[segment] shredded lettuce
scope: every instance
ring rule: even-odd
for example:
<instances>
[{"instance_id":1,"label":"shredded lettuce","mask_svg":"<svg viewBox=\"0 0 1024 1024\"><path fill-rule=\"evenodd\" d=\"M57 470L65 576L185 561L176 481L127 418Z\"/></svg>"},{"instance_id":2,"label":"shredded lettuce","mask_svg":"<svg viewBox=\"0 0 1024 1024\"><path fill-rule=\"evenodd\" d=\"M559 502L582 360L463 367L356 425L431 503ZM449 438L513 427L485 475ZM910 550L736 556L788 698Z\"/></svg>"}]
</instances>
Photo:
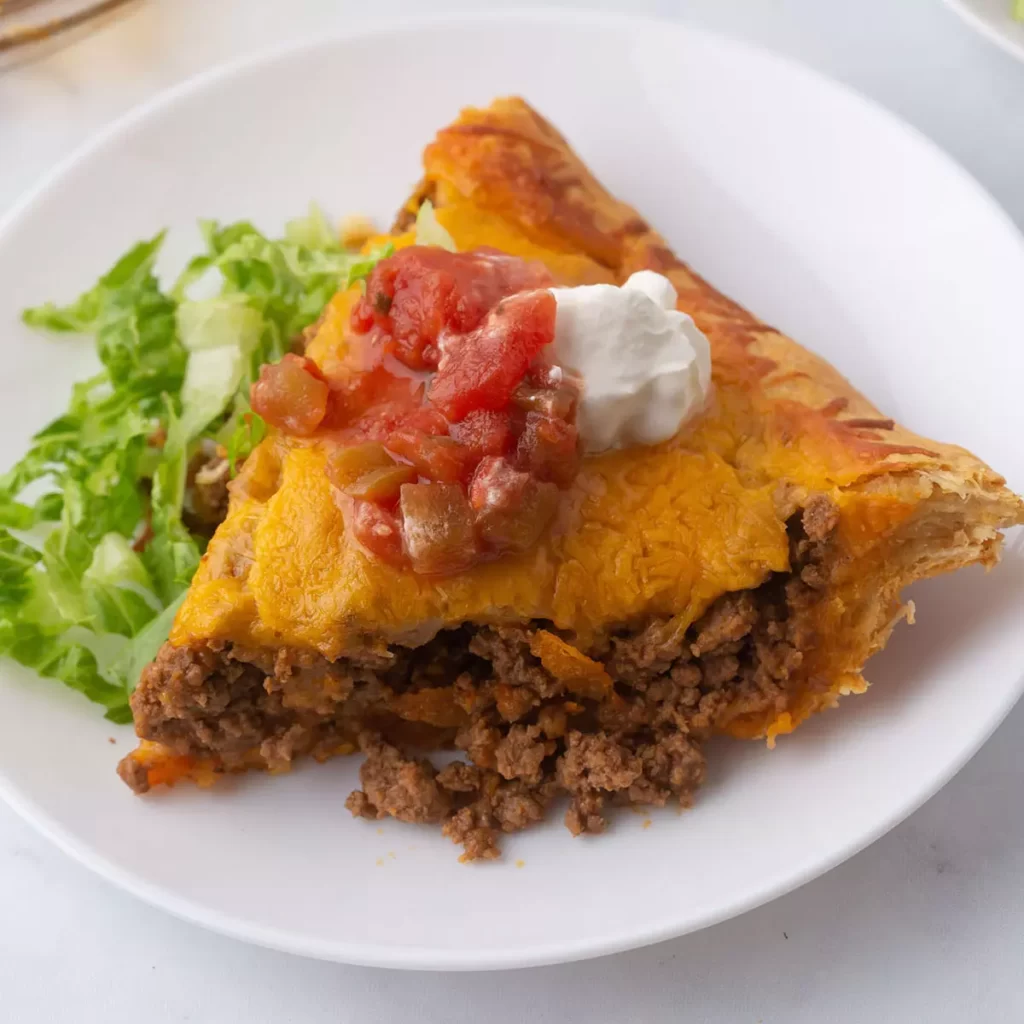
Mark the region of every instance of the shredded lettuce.
<instances>
[{"instance_id":1,"label":"shredded lettuce","mask_svg":"<svg viewBox=\"0 0 1024 1024\"><path fill-rule=\"evenodd\" d=\"M24 457L0 478L0 653L67 685L103 706L112 721L130 721L128 699L142 669L164 642L206 542L187 525L186 492L189 465L202 444L220 444L233 467L266 435L265 423L248 406L249 389L264 363L278 360L338 290L364 278L391 247L364 254L344 250L323 214L313 206L305 218L290 222L282 239L270 239L249 223L200 222L205 246L168 290L153 271L165 234L135 244L89 291L67 306L47 304L24 311L24 323L43 330L93 336L100 370L73 388L67 412L37 433ZM197 297L201 280L209 297Z\"/></svg>"},{"instance_id":2,"label":"shredded lettuce","mask_svg":"<svg viewBox=\"0 0 1024 1024\"><path fill-rule=\"evenodd\" d=\"M221 442L226 448L231 476L235 476L236 468L265 437L267 430L266 424L260 416L248 409L248 401L240 395L236 402L236 410L229 421L221 432Z\"/></svg>"},{"instance_id":3,"label":"shredded lettuce","mask_svg":"<svg viewBox=\"0 0 1024 1024\"><path fill-rule=\"evenodd\" d=\"M454 240L448 231L440 224L430 200L424 200L418 210L415 225L415 240L418 245L437 246L452 252L457 251Z\"/></svg>"},{"instance_id":4,"label":"shredded lettuce","mask_svg":"<svg viewBox=\"0 0 1024 1024\"><path fill-rule=\"evenodd\" d=\"M310 205L306 216L289 221L285 229L285 237L287 241L313 249L326 249L336 245L338 241L337 234L320 208L314 203Z\"/></svg>"}]
</instances>

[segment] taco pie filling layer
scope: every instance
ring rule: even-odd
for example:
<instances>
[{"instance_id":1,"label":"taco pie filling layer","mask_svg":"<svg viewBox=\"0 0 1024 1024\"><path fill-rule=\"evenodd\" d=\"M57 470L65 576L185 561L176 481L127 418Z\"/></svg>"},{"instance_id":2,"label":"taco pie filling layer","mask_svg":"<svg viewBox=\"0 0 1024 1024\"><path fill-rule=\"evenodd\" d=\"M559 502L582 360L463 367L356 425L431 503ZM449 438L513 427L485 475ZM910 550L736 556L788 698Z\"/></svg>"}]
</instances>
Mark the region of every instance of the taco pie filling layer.
<instances>
[{"instance_id":1,"label":"taco pie filling layer","mask_svg":"<svg viewBox=\"0 0 1024 1024\"><path fill-rule=\"evenodd\" d=\"M205 785L225 771L288 769L295 759L364 751L360 788L346 802L355 816L438 823L471 859L497 857L499 836L539 821L557 799L568 796L566 823L573 834L602 831L611 806L688 803L704 777L703 743L714 734L773 739L866 685L861 669L908 610L899 593L912 580L998 557L1001 528L1024 521L1024 506L995 472L965 450L918 437L882 415L830 366L727 299L687 268L636 212L607 195L557 132L524 102L512 98L464 114L425 150L425 176L385 240L394 248L362 284L338 293L302 341L302 351L264 369L251 401L272 429L232 482L230 502L163 650L143 675L131 702L141 745L120 763L121 776L138 793L185 777ZM440 771L424 755L442 749L461 753Z\"/></svg>"}]
</instances>

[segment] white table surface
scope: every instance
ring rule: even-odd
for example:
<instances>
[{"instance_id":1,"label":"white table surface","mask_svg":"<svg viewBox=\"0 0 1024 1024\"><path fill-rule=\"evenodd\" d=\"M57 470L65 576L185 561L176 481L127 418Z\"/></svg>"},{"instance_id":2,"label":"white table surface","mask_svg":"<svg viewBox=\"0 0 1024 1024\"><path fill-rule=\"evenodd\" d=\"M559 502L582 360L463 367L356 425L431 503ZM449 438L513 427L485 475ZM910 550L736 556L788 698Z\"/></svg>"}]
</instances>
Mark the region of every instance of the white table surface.
<instances>
[{"instance_id":1,"label":"white table surface","mask_svg":"<svg viewBox=\"0 0 1024 1024\"><path fill-rule=\"evenodd\" d=\"M336 1022L593 1022L662 1021L812 1024L927 1021L931 1024L1024 1021L1024 710L1021 705L964 771L923 809L856 858L786 898L719 926L657 947L587 963L503 974L431 975L351 968L299 959L243 945L179 922L123 894L71 861L0 804L0 1021L118 1024L123 1021L273 1024ZM966 165L1024 227L1024 66L973 35L936 0L620 0L588 6L664 14L751 39L798 58L863 90L916 125ZM101 126L151 94L219 61L361 16L483 6L470 0L429 4L403 0L152 0L97 34L0 72L0 213L56 161Z\"/></svg>"}]
</instances>

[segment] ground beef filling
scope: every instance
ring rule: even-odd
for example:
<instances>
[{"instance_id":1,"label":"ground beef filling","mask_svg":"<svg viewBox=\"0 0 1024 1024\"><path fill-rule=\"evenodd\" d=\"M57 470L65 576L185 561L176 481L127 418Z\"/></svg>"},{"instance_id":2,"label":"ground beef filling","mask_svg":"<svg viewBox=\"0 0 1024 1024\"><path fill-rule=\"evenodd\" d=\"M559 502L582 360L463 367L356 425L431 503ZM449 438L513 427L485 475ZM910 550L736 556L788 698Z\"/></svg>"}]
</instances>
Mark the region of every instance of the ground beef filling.
<instances>
[{"instance_id":1,"label":"ground beef filling","mask_svg":"<svg viewBox=\"0 0 1024 1024\"><path fill-rule=\"evenodd\" d=\"M272 652L216 642L176 649L167 644L145 672L131 701L139 735L224 772L256 766L283 771L301 754L321 759L361 749L361 789L348 796L347 807L355 816L437 824L473 859L498 857L500 836L539 822L559 795L569 797L564 821L573 834L603 832L612 806L688 805L705 775L702 741L735 716L785 711L791 680L815 642L809 612L827 582L828 546L838 518L834 504L818 497L790 521L791 573L777 575L755 590L724 595L683 636L665 619L610 636L589 655L603 663L615 684L611 695L597 702L567 691L529 650L534 632L551 624L448 630L423 647L351 656L332 663L317 655L286 649ZM130 755L120 764L121 777L137 792L148 790L151 778ZM452 747L466 756L438 770L422 753Z\"/></svg>"},{"instance_id":2,"label":"ground beef filling","mask_svg":"<svg viewBox=\"0 0 1024 1024\"><path fill-rule=\"evenodd\" d=\"M196 533L211 536L219 524L226 517L229 499L228 484L231 476L229 463L225 451L207 439L191 461L187 472L184 516L187 526Z\"/></svg>"}]
</instances>

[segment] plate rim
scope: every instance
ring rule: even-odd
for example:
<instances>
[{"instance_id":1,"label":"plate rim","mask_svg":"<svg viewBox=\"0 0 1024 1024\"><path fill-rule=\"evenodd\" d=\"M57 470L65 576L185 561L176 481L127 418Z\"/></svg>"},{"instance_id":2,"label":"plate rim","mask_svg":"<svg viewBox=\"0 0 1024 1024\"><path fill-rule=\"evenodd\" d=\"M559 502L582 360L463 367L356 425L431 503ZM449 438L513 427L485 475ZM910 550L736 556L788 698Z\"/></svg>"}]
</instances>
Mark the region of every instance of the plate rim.
<instances>
[{"instance_id":1,"label":"plate rim","mask_svg":"<svg viewBox=\"0 0 1024 1024\"><path fill-rule=\"evenodd\" d=\"M524 968L577 961L639 948L710 927L772 901L821 876L864 849L916 811L950 781L980 749L1024 694L1024 673L1002 699L990 709L975 737L924 786L862 835L825 858L800 866L790 877L689 919L645 928L634 927L607 936L545 946L511 947L474 956L470 950L440 950L428 947L313 939L295 932L249 922L215 910L154 883L121 866L75 836L25 794L0 766L0 795L17 814L74 859L104 879L149 904L180 919L244 942L296 955L360 966L415 970L464 971ZM1014 238L1024 262L1024 237L1003 207L962 165L920 130L858 90L797 59L760 44L691 24L686 20L612 12L527 8L512 11L450 12L406 18L373 18L258 49L194 74L139 103L91 135L58 162L0 216L0 246L11 229L31 212L65 176L111 141L185 97L216 86L218 82L295 54L346 44L352 40L447 26L470 27L503 22L555 24L564 27L618 27L626 31L641 27L702 39L769 61L805 79L813 88L832 92L912 138L934 160L939 161Z\"/></svg>"}]
</instances>

